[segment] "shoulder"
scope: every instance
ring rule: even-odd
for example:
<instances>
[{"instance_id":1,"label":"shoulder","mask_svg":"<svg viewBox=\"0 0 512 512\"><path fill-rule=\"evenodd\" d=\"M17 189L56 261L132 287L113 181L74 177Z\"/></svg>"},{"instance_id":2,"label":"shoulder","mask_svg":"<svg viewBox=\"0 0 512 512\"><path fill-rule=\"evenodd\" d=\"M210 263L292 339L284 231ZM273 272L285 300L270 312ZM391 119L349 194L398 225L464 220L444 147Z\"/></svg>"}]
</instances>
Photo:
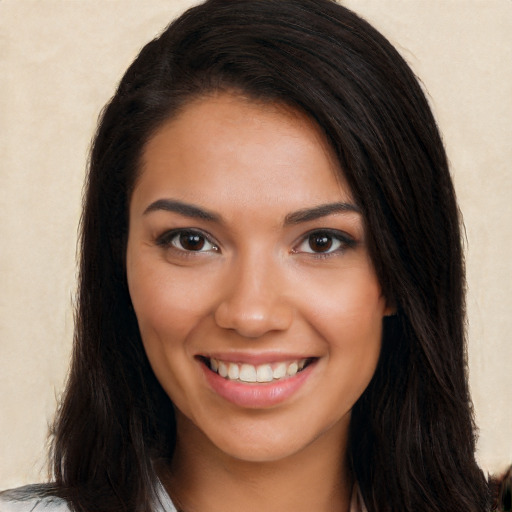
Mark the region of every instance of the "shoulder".
<instances>
[{"instance_id":1,"label":"shoulder","mask_svg":"<svg viewBox=\"0 0 512 512\"><path fill-rule=\"evenodd\" d=\"M0 492L0 512L73 512L65 499L52 495L50 485L40 484L38 485L30 485ZM157 480L155 502L152 509L156 512L177 512L168 494L159 480Z\"/></svg>"},{"instance_id":2,"label":"shoulder","mask_svg":"<svg viewBox=\"0 0 512 512\"><path fill-rule=\"evenodd\" d=\"M49 495L47 487L43 485L30 485L10 490L0 492L0 512L70 512L70 509L64 499Z\"/></svg>"}]
</instances>

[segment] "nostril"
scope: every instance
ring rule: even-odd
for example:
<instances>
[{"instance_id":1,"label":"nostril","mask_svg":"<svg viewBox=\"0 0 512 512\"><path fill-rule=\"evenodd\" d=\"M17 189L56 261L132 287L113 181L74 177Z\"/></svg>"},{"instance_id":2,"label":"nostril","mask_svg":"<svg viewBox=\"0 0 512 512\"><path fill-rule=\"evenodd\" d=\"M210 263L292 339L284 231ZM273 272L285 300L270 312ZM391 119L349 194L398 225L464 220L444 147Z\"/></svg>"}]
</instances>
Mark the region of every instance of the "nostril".
<instances>
[{"instance_id":1,"label":"nostril","mask_svg":"<svg viewBox=\"0 0 512 512\"><path fill-rule=\"evenodd\" d=\"M219 305L215 313L215 321L219 327L236 331L240 335L247 338L257 338L262 336L271 331L280 331L288 329L292 323L293 315L291 307L284 305L266 304L251 302L245 304L226 301Z\"/></svg>"}]
</instances>

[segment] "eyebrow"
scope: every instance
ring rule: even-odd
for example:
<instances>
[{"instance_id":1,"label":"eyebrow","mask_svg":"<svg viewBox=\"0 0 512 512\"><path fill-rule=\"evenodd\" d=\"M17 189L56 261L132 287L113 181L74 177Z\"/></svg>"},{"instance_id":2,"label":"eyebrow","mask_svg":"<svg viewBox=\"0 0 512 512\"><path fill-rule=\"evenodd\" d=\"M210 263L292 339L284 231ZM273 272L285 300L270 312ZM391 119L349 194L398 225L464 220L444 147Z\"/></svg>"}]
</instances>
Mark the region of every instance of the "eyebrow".
<instances>
[{"instance_id":1,"label":"eyebrow","mask_svg":"<svg viewBox=\"0 0 512 512\"><path fill-rule=\"evenodd\" d=\"M218 215L205 209L186 203L180 201L169 199L159 199L148 206L144 211L144 215L156 211L165 211L174 212L187 217L200 219L208 221L218 222L222 219Z\"/></svg>"},{"instance_id":2,"label":"eyebrow","mask_svg":"<svg viewBox=\"0 0 512 512\"><path fill-rule=\"evenodd\" d=\"M344 202L338 202L334 203L324 204L312 208L302 209L289 214L285 218L285 225L297 224L314 220L330 215L338 213L350 212L361 213L360 208L353 204Z\"/></svg>"},{"instance_id":3,"label":"eyebrow","mask_svg":"<svg viewBox=\"0 0 512 512\"><path fill-rule=\"evenodd\" d=\"M184 216L214 222L221 222L222 218L219 215L208 210L194 205L180 201L171 199L159 199L148 206L144 211L144 215L156 211L165 211L174 212ZM299 210L288 214L285 218L284 225L297 224L314 220L337 213L352 212L360 213L360 209L354 204L343 202L336 202L334 203L324 204L309 208Z\"/></svg>"}]
</instances>

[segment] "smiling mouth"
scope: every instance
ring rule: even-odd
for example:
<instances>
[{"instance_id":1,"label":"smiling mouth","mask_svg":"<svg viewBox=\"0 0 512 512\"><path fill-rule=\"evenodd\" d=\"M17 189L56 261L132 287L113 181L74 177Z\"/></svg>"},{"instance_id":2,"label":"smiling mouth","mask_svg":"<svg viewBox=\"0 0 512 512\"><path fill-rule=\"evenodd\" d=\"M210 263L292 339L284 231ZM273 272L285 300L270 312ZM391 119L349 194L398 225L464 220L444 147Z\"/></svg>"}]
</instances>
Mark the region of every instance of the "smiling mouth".
<instances>
[{"instance_id":1,"label":"smiling mouth","mask_svg":"<svg viewBox=\"0 0 512 512\"><path fill-rule=\"evenodd\" d=\"M294 376L304 370L316 358L307 358L287 361L283 362L269 363L257 365L224 361L218 359L201 356L198 358L213 372L227 380L246 383L268 383L281 381Z\"/></svg>"}]
</instances>

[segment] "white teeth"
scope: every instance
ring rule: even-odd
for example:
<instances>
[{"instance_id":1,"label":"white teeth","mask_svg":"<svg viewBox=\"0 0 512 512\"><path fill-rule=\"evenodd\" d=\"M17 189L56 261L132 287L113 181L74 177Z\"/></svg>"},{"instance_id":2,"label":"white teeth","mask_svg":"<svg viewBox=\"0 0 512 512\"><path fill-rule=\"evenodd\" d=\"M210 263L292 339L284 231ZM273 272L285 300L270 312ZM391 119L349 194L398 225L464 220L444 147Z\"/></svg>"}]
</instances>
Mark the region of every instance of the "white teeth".
<instances>
[{"instance_id":1,"label":"white teeth","mask_svg":"<svg viewBox=\"0 0 512 512\"><path fill-rule=\"evenodd\" d=\"M240 369L239 379L245 382L257 382L257 375L255 367L251 365L247 364L243 364Z\"/></svg>"},{"instance_id":2,"label":"white teeth","mask_svg":"<svg viewBox=\"0 0 512 512\"><path fill-rule=\"evenodd\" d=\"M238 380L243 382L252 383L258 382L261 383L266 383L285 378L294 376L306 366L307 359L303 359L287 363L283 362L272 364L264 364L256 367L250 364L239 364L231 362L225 362L211 358L210 363L211 370L217 373L222 377L234 381Z\"/></svg>"},{"instance_id":3,"label":"white teeth","mask_svg":"<svg viewBox=\"0 0 512 512\"><path fill-rule=\"evenodd\" d=\"M239 378L239 368L237 364L231 363L229 365L228 374L228 378L231 380L235 380Z\"/></svg>"},{"instance_id":4,"label":"white teeth","mask_svg":"<svg viewBox=\"0 0 512 512\"><path fill-rule=\"evenodd\" d=\"M294 362L290 364L287 370L287 375L289 376L295 376L298 370L298 364L295 362Z\"/></svg>"},{"instance_id":5,"label":"white teeth","mask_svg":"<svg viewBox=\"0 0 512 512\"><path fill-rule=\"evenodd\" d=\"M257 367L257 382L271 382L273 379L273 372L271 366L268 364L264 364L266 365L261 365Z\"/></svg>"},{"instance_id":6,"label":"white teeth","mask_svg":"<svg viewBox=\"0 0 512 512\"><path fill-rule=\"evenodd\" d=\"M226 364L222 362L219 362L218 367L218 373L221 377L225 377L224 378L228 376L228 369Z\"/></svg>"},{"instance_id":7,"label":"white teeth","mask_svg":"<svg viewBox=\"0 0 512 512\"><path fill-rule=\"evenodd\" d=\"M284 378L287 372L287 365L284 363L279 363L273 371L273 378L275 379L279 379Z\"/></svg>"}]
</instances>

